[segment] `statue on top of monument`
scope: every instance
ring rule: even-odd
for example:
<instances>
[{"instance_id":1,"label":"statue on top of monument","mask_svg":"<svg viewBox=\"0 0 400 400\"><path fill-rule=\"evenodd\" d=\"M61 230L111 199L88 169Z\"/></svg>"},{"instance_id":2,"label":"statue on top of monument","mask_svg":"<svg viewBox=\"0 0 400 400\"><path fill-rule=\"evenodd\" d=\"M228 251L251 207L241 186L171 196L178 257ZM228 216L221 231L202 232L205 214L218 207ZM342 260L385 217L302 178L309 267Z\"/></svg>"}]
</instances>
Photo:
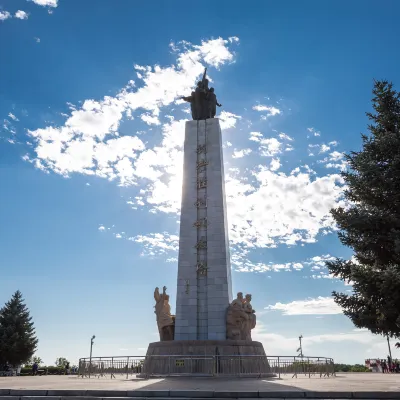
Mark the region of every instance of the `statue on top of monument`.
<instances>
[{"instance_id":1,"label":"statue on top of monument","mask_svg":"<svg viewBox=\"0 0 400 400\"><path fill-rule=\"evenodd\" d=\"M156 300L155 311L158 328L160 336L160 341L167 341L174 340L174 334L175 316L171 314L171 308L169 304L169 296L166 292L167 289L165 285L163 288L163 293L160 295L158 286L155 288L154 295L154 299Z\"/></svg>"},{"instance_id":2,"label":"statue on top of monument","mask_svg":"<svg viewBox=\"0 0 400 400\"><path fill-rule=\"evenodd\" d=\"M191 103L191 111L193 120L203 120L215 117L216 113L216 106L221 107L222 105L218 103L216 96L214 92L214 88L208 88L209 81L206 77L207 68L206 67L201 81L198 82L195 91L192 92L190 96L182 96L181 99Z\"/></svg>"},{"instance_id":3,"label":"statue on top of monument","mask_svg":"<svg viewBox=\"0 0 400 400\"><path fill-rule=\"evenodd\" d=\"M239 292L236 299L230 304L227 311L226 324L227 339L234 340L241 340L252 341L251 335L251 331L256 325L256 318L255 311L252 307L251 302L252 297L251 294L247 294L243 300L243 293Z\"/></svg>"}]
</instances>

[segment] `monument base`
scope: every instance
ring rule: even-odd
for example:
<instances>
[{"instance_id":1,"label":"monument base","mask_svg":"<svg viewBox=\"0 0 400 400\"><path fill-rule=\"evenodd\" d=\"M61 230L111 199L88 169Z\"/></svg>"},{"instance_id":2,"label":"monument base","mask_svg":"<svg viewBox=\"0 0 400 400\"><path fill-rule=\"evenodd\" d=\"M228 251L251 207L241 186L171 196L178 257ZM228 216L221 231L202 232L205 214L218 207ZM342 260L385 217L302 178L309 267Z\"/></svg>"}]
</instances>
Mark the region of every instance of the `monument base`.
<instances>
[{"instance_id":1,"label":"monument base","mask_svg":"<svg viewBox=\"0 0 400 400\"><path fill-rule=\"evenodd\" d=\"M260 342L253 341L217 340L174 340L176 341L150 343L146 355L141 376L150 377L178 375L200 376L268 377L275 376L271 371L263 346Z\"/></svg>"}]
</instances>

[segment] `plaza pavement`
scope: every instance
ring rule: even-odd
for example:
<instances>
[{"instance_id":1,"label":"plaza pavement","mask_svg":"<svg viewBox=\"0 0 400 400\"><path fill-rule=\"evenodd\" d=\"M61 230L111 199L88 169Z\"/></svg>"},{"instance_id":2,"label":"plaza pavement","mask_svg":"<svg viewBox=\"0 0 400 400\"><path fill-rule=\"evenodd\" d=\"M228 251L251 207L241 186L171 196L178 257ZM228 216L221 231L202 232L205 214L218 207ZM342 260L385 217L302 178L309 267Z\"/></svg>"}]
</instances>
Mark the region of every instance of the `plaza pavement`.
<instances>
[{"instance_id":1,"label":"plaza pavement","mask_svg":"<svg viewBox=\"0 0 400 400\"><path fill-rule=\"evenodd\" d=\"M165 390L244 391L296 391L300 392L315 391L344 392L373 392L384 391L399 392L400 399L400 374L362 373L352 373L342 374L338 373L336 377L323 378L315 377L308 378L300 375L296 378L292 378L291 375L282 375L281 379L275 378L262 379L244 378L202 378L174 377L162 379L149 379L149 380L121 377L115 379L94 377L90 379L73 376L50 376L0 377L0 389L31 389L54 390L58 389L77 390L121 390L125 391L146 390Z\"/></svg>"}]
</instances>

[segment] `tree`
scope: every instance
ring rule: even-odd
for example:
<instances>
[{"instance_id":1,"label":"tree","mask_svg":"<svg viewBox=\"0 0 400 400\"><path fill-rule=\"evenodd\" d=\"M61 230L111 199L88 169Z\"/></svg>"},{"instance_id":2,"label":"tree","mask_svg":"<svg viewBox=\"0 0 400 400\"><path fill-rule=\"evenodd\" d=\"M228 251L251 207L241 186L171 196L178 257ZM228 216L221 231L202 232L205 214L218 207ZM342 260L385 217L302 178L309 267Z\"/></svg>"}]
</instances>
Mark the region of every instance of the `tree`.
<instances>
[{"instance_id":1,"label":"tree","mask_svg":"<svg viewBox=\"0 0 400 400\"><path fill-rule=\"evenodd\" d=\"M43 361L40 357L36 356L33 356L32 358L27 361L25 367L30 366L31 366L35 363L36 363L40 366L42 363L43 365Z\"/></svg>"},{"instance_id":2,"label":"tree","mask_svg":"<svg viewBox=\"0 0 400 400\"><path fill-rule=\"evenodd\" d=\"M30 359L33 355L37 347L38 341L35 335L35 329L29 311L24 303L24 300L20 291L16 291L12 297L0 311L0 364L7 362L14 366L20 365Z\"/></svg>"},{"instance_id":3,"label":"tree","mask_svg":"<svg viewBox=\"0 0 400 400\"><path fill-rule=\"evenodd\" d=\"M32 364L36 363L40 366L42 363L43 365L43 360L39 357L38 356L34 356L32 359Z\"/></svg>"},{"instance_id":4,"label":"tree","mask_svg":"<svg viewBox=\"0 0 400 400\"><path fill-rule=\"evenodd\" d=\"M345 155L350 169L342 173L347 188L344 194L349 206L336 208L331 211L339 229L338 235L341 242L354 250L354 256L349 260L338 259L326 263L330 273L346 282L353 282L353 290L351 294L333 292L335 302L342 307L344 314L349 317L357 327L369 329L372 333L400 337L400 94L394 90L392 83L385 81L375 81L372 100L374 113L367 113L368 118L373 122L368 126L370 136L362 135L362 150Z\"/></svg>"},{"instance_id":5,"label":"tree","mask_svg":"<svg viewBox=\"0 0 400 400\"><path fill-rule=\"evenodd\" d=\"M60 357L56 359L55 364L58 367L65 368L66 364L70 362L65 358L63 357Z\"/></svg>"}]
</instances>

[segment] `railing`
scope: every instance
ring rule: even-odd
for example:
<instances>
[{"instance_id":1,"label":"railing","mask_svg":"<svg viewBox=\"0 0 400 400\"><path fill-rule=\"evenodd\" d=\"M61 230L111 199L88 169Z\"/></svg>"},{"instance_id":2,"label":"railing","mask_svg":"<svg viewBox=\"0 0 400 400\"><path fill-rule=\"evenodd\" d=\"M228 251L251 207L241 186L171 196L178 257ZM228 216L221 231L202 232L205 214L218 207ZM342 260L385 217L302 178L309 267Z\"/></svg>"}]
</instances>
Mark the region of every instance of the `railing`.
<instances>
[{"instance_id":1,"label":"railing","mask_svg":"<svg viewBox=\"0 0 400 400\"><path fill-rule=\"evenodd\" d=\"M174 355L158 356L128 356L81 358L79 362L79 370L78 375L82 377L96 377L125 378L129 380L129 376L139 375L143 377L162 376L233 376L240 377L265 375L265 372L277 375L280 379L281 375L291 375L293 379L299 376L312 377L326 377L335 376L333 359L324 357L255 356L237 355L196 355L186 356Z\"/></svg>"}]
</instances>

